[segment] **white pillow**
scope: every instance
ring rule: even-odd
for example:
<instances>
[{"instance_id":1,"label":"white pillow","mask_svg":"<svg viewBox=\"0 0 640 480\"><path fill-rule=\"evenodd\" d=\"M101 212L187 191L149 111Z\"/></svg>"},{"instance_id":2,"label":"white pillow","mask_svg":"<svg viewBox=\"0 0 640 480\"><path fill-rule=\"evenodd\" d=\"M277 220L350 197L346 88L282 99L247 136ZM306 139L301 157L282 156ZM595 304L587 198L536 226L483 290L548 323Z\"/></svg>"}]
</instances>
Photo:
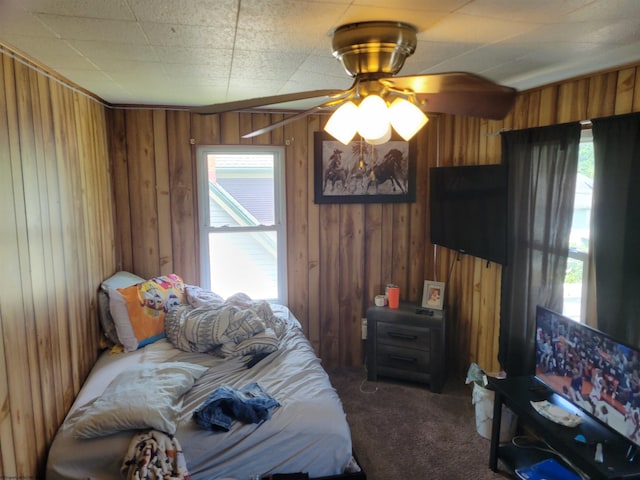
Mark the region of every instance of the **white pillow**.
<instances>
[{"instance_id":1,"label":"white pillow","mask_svg":"<svg viewBox=\"0 0 640 480\"><path fill-rule=\"evenodd\" d=\"M114 290L118 288L123 288L143 282L144 279L132 273L124 271L119 271L101 283L98 294L99 314L99 318L104 333L107 339L114 344L120 343L112 315L110 309L109 303L110 301L109 296L110 290Z\"/></svg>"},{"instance_id":2,"label":"white pillow","mask_svg":"<svg viewBox=\"0 0 640 480\"><path fill-rule=\"evenodd\" d=\"M142 363L121 373L111 382L102 395L82 408L83 411L75 426L75 435L80 438L91 438L108 435L125 430L154 429L170 434L176 434L176 420L182 405L182 396L191 389L196 380L206 371L208 367L182 362L166 362L157 364L149 363Z\"/></svg>"},{"instance_id":3,"label":"white pillow","mask_svg":"<svg viewBox=\"0 0 640 480\"><path fill-rule=\"evenodd\" d=\"M109 307L114 324L114 328L117 333L117 337L125 352L130 352L135 351L138 347L138 341L134 334L130 324L126 301L120 292L116 289L111 289L109 292Z\"/></svg>"},{"instance_id":4,"label":"white pillow","mask_svg":"<svg viewBox=\"0 0 640 480\"><path fill-rule=\"evenodd\" d=\"M131 285L137 284L145 281L146 280L132 273L125 271L119 271L101 283L101 290L108 294L111 289L123 288L127 287Z\"/></svg>"}]
</instances>

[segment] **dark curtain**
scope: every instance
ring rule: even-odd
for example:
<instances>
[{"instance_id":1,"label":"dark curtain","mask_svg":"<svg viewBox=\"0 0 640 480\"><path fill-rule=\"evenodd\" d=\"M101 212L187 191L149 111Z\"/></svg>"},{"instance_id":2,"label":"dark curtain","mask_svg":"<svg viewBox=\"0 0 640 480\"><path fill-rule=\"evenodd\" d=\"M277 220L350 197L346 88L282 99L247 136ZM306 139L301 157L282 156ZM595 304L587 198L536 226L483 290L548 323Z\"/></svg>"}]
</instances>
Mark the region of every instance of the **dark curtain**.
<instances>
[{"instance_id":1,"label":"dark curtain","mask_svg":"<svg viewBox=\"0 0 640 480\"><path fill-rule=\"evenodd\" d=\"M498 358L502 367L509 376L533 374L535 363L535 313L537 304L561 312L575 189L581 128L579 123L571 123L502 133L502 158L508 169L507 263L503 268L501 298L499 351Z\"/></svg>"},{"instance_id":2,"label":"dark curtain","mask_svg":"<svg viewBox=\"0 0 640 480\"><path fill-rule=\"evenodd\" d=\"M592 120L595 161L592 218L592 229L596 282L597 328L626 343L640 348L640 113Z\"/></svg>"}]
</instances>

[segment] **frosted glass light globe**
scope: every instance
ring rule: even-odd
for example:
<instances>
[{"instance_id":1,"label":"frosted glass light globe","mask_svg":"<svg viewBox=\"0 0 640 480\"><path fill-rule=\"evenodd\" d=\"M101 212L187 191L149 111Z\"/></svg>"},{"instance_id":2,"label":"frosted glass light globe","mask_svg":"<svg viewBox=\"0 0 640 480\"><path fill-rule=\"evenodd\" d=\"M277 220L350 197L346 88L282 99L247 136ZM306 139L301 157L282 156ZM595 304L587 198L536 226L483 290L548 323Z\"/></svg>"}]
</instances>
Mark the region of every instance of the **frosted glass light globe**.
<instances>
[{"instance_id":1,"label":"frosted glass light globe","mask_svg":"<svg viewBox=\"0 0 640 480\"><path fill-rule=\"evenodd\" d=\"M360 104L358 108L358 132L366 141L379 139L385 136L389 128L389 113L385 101L380 97L376 95L369 95Z\"/></svg>"},{"instance_id":2,"label":"frosted glass light globe","mask_svg":"<svg viewBox=\"0 0 640 480\"><path fill-rule=\"evenodd\" d=\"M421 109L406 99L400 98L396 98L389 108L389 116L391 124L395 130L404 140L408 141L428 122L428 118Z\"/></svg>"},{"instance_id":3,"label":"frosted glass light globe","mask_svg":"<svg viewBox=\"0 0 640 480\"><path fill-rule=\"evenodd\" d=\"M351 101L348 101L341 105L331 116L325 125L324 130L342 143L348 145L356 134L357 130L358 107Z\"/></svg>"}]
</instances>

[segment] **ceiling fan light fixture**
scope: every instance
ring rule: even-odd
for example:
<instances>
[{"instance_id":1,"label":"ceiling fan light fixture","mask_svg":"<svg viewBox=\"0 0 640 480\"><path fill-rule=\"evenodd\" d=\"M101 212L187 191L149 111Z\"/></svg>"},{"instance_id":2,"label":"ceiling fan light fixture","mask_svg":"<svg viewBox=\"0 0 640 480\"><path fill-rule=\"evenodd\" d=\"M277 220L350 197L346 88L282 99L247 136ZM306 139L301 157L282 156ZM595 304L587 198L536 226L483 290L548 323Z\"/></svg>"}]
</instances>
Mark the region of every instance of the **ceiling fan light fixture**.
<instances>
[{"instance_id":1,"label":"ceiling fan light fixture","mask_svg":"<svg viewBox=\"0 0 640 480\"><path fill-rule=\"evenodd\" d=\"M409 141L429 120L427 116L417 105L402 97L398 97L388 107L385 100L378 95L373 94L365 97L357 107L351 100L343 103L331 116L323 129L342 143L348 146L357 132L368 143L372 145L384 144L391 139L392 127L405 141Z\"/></svg>"},{"instance_id":2,"label":"ceiling fan light fixture","mask_svg":"<svg viewBox=\"0 0 640 480\"><path fill-rule=\"evenodd\" d=\"M417 28L413 25L407 23L395 21L366 21L343 25L335 29L332 34L332 41L333 55L341 61L347 73L352 76L368 73L395 75L403 66L406 58L413 54L417 45Z\"/></svg>"},{"instance_id":3,"label":"ceiling fan light fixture","mask_svg":"<svg viewBox=\"0 0 640 480\"><path fill-rule=\"evenodd\" d=\"M358 133L367 141L375 141L379 139L384 138L390 128L389 119L389 112L385 101L379 95L369 95L363 99L358 108L357 129Z\"/></svg>"},{"instance_id":4,"label":"ceiling fan light fixture","mask_svg":"<svg viewBox=\"0 0 640 480\"><path fill-rule=\"evenodd\" d=\"M325 125L324 130L345 145L347 145L351 142L357 131L358 111L358 107L351 101L347 101L340 106L331 116Z\"/></svg>"},{"instance_id":5,"label":"ceiling fan light fixture","mask_svg":"<svg viewBox=\"0 0 640 480\"><path fill-rule=\"evenodd\" d=\"M392 130L391 125L389 125L386 132L380 137L378 138L367 138L365 139L366 143L370 144L371 145L379 145L383 144L387 142L391 139L392 134Z\"/></svg>"},{"instance_id":6,"label":"ceiling fan light fixture","mask_svg":"<svg viewBox=\"0 0 640 480\"><path fill-rule=\"evenodd\" d=\"M390 122L395 130L405 141L409 141L429 120L427 116L421 109L411 102L398 96L392 103L389 108L389 116Z\"/></svg>"}]
</instances>

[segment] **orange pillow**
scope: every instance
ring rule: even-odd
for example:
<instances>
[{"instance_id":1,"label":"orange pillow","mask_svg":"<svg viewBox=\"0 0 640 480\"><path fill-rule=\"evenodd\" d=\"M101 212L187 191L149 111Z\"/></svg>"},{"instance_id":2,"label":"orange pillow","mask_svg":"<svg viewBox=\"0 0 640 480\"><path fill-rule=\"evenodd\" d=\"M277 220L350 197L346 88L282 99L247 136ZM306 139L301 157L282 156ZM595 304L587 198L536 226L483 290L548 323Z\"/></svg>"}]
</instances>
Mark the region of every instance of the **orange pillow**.
<instances>
[{"instance_id":1,"label":"orange pillow","mask_svg":"<svg viewBox=\"0 0 640 480\"><path fill-rule=\"evenodd\" d=\"M184 290L184 284L181 278L175 274L152 278L152 279L124 288L117 289L118 294L110 296L110 307L120 342L123 346L125 351L132 351L165 337L164 326L166 312L177 305L185 303Z\"/></svg>"}]
</instances>

